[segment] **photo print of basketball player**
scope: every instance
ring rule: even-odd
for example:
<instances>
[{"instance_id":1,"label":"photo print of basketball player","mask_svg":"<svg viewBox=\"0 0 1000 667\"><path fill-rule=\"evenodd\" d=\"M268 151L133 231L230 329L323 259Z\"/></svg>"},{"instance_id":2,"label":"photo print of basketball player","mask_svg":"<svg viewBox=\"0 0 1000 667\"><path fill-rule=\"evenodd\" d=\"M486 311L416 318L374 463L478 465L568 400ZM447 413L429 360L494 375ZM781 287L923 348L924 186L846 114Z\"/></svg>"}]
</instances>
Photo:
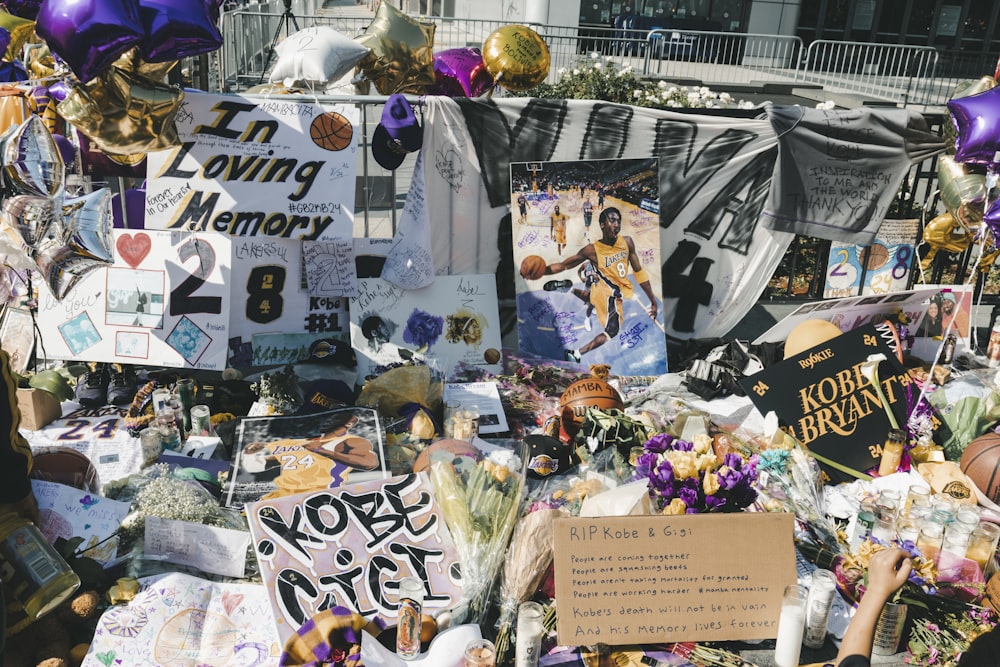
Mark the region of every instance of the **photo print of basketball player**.
<instances>
[{"instance_id":1,"label":"photo print of basketball player","mask_svg":"<svg viewBox=\"0 0 1000 667\"><path fill-rule=\"evenodd\" d=\"M660 374L666 372L665 340L661 318L661 274L657 159L625 159L511 164L511 207L524 198L529 202L525 225L512 220L514 264L520 271L516 279L519 349L526 354L584 364L610 364L617 373ZM557 239L557 219L564 224ZM579 249L568 254L561 251L566 247Z\"/></svg>"}]
</instances>

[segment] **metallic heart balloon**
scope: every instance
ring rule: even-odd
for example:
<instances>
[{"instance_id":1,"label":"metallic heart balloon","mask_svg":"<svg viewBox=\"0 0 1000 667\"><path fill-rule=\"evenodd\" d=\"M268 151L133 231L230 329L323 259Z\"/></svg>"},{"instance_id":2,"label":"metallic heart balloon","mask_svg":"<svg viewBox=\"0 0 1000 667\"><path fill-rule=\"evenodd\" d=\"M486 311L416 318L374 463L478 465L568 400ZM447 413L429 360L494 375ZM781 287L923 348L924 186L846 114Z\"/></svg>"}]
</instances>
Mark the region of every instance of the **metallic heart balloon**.
<instances>
[{"instance_id":1,"label":"metallic heart balloon","mask_svg":"<svg viewBox=\"0 0 1000 667\"><path fill-rule=\"evenodd\" d=\"M998 155L1000 148L1000 87L995 87L982 93L948 101L947 105L958 133L955 157L956 162L994 165L999 162Z\"/></svg>"},{"instance_id":2,"label":"metallic heart balloon","mask_svg":"<svg viewBox=\"0 0 1000 667\"><path fill-rule=\"evenodd\" d=\"M39 12L43 0L4 0L4 4L9 12L17 16L30 20L34 20Z\"/></svg>"},{"instance_id":3,"label":"metallic heart balloon","mask_svg":"<svg viewBox=\"0 0 1000 667\"><path fill-rule=\"evenodd\" d=\"M76 86L57 107L59 114L88 137L103 151L110 154L129 155L164 149L180 143L174 119L183 99L183 92L179 88L132 77L116 68L111 68L105 74L84 86Z\"/></svg>"},{"instance_id":4,"label":"metallic heart balloon","mask_svg":"<svg viewBox=\"0 0 1000 667\"><path fill-rule=\"evenodd\" d=\"M34 248L47 234L56 214L55 204L51 198L32 195L17 195L4 199L0 207L0 212L5 222L15 228L30 249Z\"/></svg>"},{"instance_id":5,"label":"metallic heart balloon","mask_svg":"<svg viewBox=\"0 0 1000 667\"><path fill-rule=\"evenodd\" d=\"M217 50L222 44L223 39L204 0L139 0L139 11L145 34L140 46L144 60L152 63L173 61Z\"/></svg>"},{"instance_id":6,"label":"metallic heart balloon","mask_svg":"<svg viewBox=\"0 0 1000 667\"><path fill-rule=\"evenodd\" d=\"M451 97L477 97L494 88L494 80L485 65L480 49L473 47L447 49L437 53L434 57L435 84L428 90L428 94L441 95Z\"/></svg>"},{"instance_id":7,"label":"metallic heart balloon","mask_svg":"<svg viewBox=\"0 0 1000 667\"><path fill-rule=\"evenodd\" d=\"M113 221L111 210L112 193L106 188L102 188L79 198L66 201L63 206L63 222L67 236L67 244L83 255L102 262L111 263L113 259L113 242L111 232Z\"/></svg>"},{"instance_id":8,"label":"metallic heart balloon","mask_svg":"<svg viewBox=\"0 0 1000 667\"><path fill-rule=\"evenodd\" d=\"M522 91L534 87L546 79L550 68L550 53L547 44L537 32L526 26L513 24L501 27L488 36L482 48L483 58L487 68L497 84L511 91Z\"/></svg>"},{"instance_id":9,"label":"metallic heart balloon","mask_svg":"<svg viewBox=\"0 0 1000 667\"><path fill-rule=\"evenodd\" d=\"M970 228L978 227L983 218L983 212L986 196L986 178L984 174L976 173L967 165L956 163L952 156L942 155L938 157L938 181L942 202L947 210L957 219Z\"/></svg>"},{"instance_id":10,"label":"metallic heart balloon","mask_svg":"<svg viewBox=\"0 0 1000 667\"><path fill-rule=\"evenodd\" d=\"M46 41L53 53L66 62L80 81L88 82L103 72L123 53L140 43L145 34L137 0L45 0L38 13L36 32Z\"/></svg>"},{"instance_id":11,"label":"metallic heart balloon","mask_svg":"<svg viewBox=\"0 0 1000 667\"><path fill-rule=\"evenodd\" d=\"M49 131L40 117L31 115L7 139L2 148L2 170L6 181L16 190L21 193L46 197L54 197L62 193L65 179L65 167L58 147Z\"/></svg>"},{"instance_id":12,"label":"metallic heart balloon","mask_svg":"<svg viewBox=\"0 0 1000 667\"><path fill-rule=\"evenodd\" d=\"M138 77L155 82L162 81L177 64L177 60L155 63L151 63L142 59L140 49L134 48L123 54L113 63L114 67L134 77Z\"/></svg>"},{"instance_id":13,"label":"metallic heart balloon","mask_svg":"<svg viewBox=\"0 0 1000 667\"><path fill-rule=\"evenodd\" d=\"M51 226L49 234L39 244L35 252L35 263L48 287L57 300L62 300L82 278L93 271L107 266L110 262L97 259L66 240L67 236L61 220L56 219Z\"/></svg>"},{"instance_id":14,"label":"metallic heart balloon","mask_svg":"<svg viewBox=\"0 0 1000 667\"><path fill-rule=\"evenodd\" d=\"M432 47L434 42L435 25L431 23L421 23L411 18L387 2L381 2L373 20L363 35L356 38L359 43L370 50L370 54L360 61L358 68L375 86L379 93L386 95L397 93L423 94L435 81Z\"/></svg>"}]
</instances>

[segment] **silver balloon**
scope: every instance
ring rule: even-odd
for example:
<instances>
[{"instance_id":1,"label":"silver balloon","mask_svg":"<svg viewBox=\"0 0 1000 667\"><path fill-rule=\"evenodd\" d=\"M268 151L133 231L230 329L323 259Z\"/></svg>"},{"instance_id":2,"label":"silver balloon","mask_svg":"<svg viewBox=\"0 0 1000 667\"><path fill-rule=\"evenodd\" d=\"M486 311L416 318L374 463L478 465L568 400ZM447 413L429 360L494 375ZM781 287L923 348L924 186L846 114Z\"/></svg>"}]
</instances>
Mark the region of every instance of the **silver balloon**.
<instances>
[{"instance_id":1,"label":"silver balloon","mask_svg":"<svg viewBox=\"0 0 1000 667\"><path fill-rule=\"evenodd\" d=\"M60 301L90 272L107 265L105 263L83 254L79 250L65 242L66 234L62 220L56 218L50 226L49 233L38 244L35 250L35 262L44 280L55 298Z\"/></svg>"},{"instance_id":2,"label":"silver balloon","mask_svg":"<svg viewBox=\"0 0 1000 667\"><path fill-rule=\"evenodd\" d=\"M0 218L0 265L16 269L27 269L36 268L32 258L33 250L24 241L21 235L14 227Z\"/></svg>"},{"instance_id":3,"label":"silver balloon","mask_svg":"<svg viewBox=\"0 0 1000 667\"><path fill-rule=\"evenodd\" d=\"M31 250L46 235L55 215L55 204L50 198L32 195L15 195L4 200L0 206L0 213L5 221L20 232L21 237Z\"/></svg>"},{"instance_id":4,"label":"silver balloon","mask_svg":"<svg viewBox=\"0 0 1000 667\"><path fill-rule=\"evenodd\" d=\"M2 166L4 175L8 183L17 191L24 194L54 197L62 193L64 184L65 172L64 164L57 144L39 116L31 115L5 140L2 151Z\"/></svg>"},{"instance_id":5,"label":"silver balloon","mask_svg":"<svg viewBox=\"0 0 1000 667\"><path fill-rule=\"evenodd\" d=\"M113 224L113 217L111 208L112 196L110 190L103 188L75 199L66 201L63 206L63 222L67 236L67 245L74 247L80 254L102 262L110 264L113 260L113 244L111 231Z\"/></svg>"}]
</instances>

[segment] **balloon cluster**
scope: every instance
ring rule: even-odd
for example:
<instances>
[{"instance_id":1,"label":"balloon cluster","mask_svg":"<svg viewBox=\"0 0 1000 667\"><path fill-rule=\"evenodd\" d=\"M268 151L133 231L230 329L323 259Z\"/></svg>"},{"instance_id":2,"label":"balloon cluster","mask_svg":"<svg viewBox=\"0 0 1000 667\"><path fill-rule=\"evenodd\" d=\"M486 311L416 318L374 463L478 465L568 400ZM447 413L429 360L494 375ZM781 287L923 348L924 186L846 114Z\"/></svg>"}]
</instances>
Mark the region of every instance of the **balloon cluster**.
<instances>
[{"instance_id":1,"label":"balloon cluster","mask_svg":"<svg viewBox=\"0 0 1000 667\"><path fill-rule=\"evenodd\" d=\"M324 88L332 85L354 68L353 82L361 93L368 94L372 85L381 95L404 94L422 95L427 94L454 97L476 97L489 93L498 85L514 91L526 90L544 81L550 70L550 52L544 39L531 28L521 25L505 25L488 36L481 48L469 47L454 48L433 52L436 25L410 17L389 3L383 2L379 6L371 23L361 35L352 39L326 26L307 28L289 36L275 49L278 59L270 74L270 82L292 87ZM251 91L274 91L274 87L266 86Z\"/></svg>"},{"instance_id":2,"label":"balloon cluster","mask_svg":"<svg viewBox=\"0 0 1000 667\"><path fill-rule=\"evenodd\" d=\"M0 204L0 253L9 267L22 270L38 268L54 297L61 299L89 272L112 263L111 220L111 194L106 188L70 200L65 197L65 166L59 147L39 116L31 115L19 125L13 126L0 136L0 170L5 196Z\"/></svg>"},{"instance_id":3,"label":"balloon cluster","mask_svg":"<svg viewBox=\"0 0 1000 667\"><path fill-rule=\"evenodd\" d=\"M994 240L1000 237L1000 202L996 196L990 197L1000 176L1000 90L994 77L985 76L978 80L960 86L947 104L956 132L953 163L947 164L943 181L939 171L942 199L952 216L969 227L982 223L992 232ZM978 173L985 167L985 175Z\"/></svg>"}]
</instances>

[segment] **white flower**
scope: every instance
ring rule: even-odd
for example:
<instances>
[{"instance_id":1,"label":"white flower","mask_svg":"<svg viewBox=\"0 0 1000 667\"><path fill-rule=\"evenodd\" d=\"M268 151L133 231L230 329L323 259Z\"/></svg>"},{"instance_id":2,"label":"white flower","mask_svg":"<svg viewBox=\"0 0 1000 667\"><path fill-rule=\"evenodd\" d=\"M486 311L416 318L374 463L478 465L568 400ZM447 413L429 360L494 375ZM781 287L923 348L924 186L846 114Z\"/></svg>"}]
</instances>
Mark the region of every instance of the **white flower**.
<instances>
[{"instance_id":1,"label":"white flower","mask_svg":"<svg viewBox=\"0 0 1000 667\"><path fill-rule=\"evenodd\" d=\"M678 108L682 106L680 103L674 100L668 100L667 105L668 107L673 108Z\"/></svg>"},{"instance_id":2,"label":"white flower","mask_svg":"<svg viewBox=\"0 0 1000 667\"><path fill-rule=\"evenodd\" d=\"M834 109L836 105L834 101L828 99L827 101L816 104L816 108L824 110L830 110Z\"/></svg>"},{"instance_id":3,"label":"white flower","mask_svg":"<svg viewBox=\"0 0 1000 667\"><path fill-rule=\"evenodd\" d=\"M694 91L695 92L688 92L687 95L687 99L690 101L694 102L699 100L700 99L700 95L698 92Z\"/></svg>"},{"instance_id":4,"label":"white flower","mask_svg":"<svg viewBox=\"0 0 1000 667\"><path fill-rule=\"evenodd\" d=\"M581 72L580 71L578 68L574 68L572 72L573 75L576 76L580 75Z\"/></svg>"},{"instance_id":5,"label":"white flower","mask_svg":"<svg viewBox=\"0 0 1000 667\"><path fill-rule=\"evenodd\" d=\"M675 86L671 86L667 91L668 94L673 95L677 93L679 89Z\"/></svg>"},{"instance_id":6,"label":"white flower","mask_svg":"<svg viewBox=\"0 0 1000 667\"><path fill-rule=\"evenodd\" d=\"M593 65L594 69L601 69L603 66L604 65L600 62L594 62Z\"/></svg>"},{"instance_id":7,"label":"white flower","mask_svg":"<svg viewBox=\"0 0 1000 667\"><path fill-rule=\"evenodd\" d=\"M711 90L707 87L702 86L704 87L699 88L698 92L703 96L707 96L711 94Z\"/></svg>"},{"instance_id":8,"label":"white flower","mask_svg":"<svg viewBox=\"0 0 1000 667\"><path fill-rule=\"evenodd\" d=\"M589 58L594 60L599 59L601 58L601 54L597 52L590 52L589 54Z\"/></svg>"},{"instance_id":9,"label":"white flower","mask_svg":"<svg viewBox=\"0 0 1000 667\"><path fill-rule=\"evenodd\" d=\"M561 67L557 70L557 74L560 76L564 75L568 70L565 67Z\"/></svg>"},{"instance_id":10,"label":"white flower","mask_svg":"<svg viewBox=\"0 0 1000 667\"><path fill-rule=\"evenodd\" d=\"M642 97L643 95L643 91L638 89L634 90L633 91L633 97L638 98Z\"/></svg>"},{"instance_id":11,"label":"white flower","mask_svg":"<svg viewBox=\"0 0 1000 667\"><path fill-rule=\"evenodd\" d=\"M667 85L665 81L661 80L657 83L657 87L662 90L667 88Z\"/></svg>"},{"instance_id":12,"label":"white flower","mask_svg":"<svg viewBox=\"0 0 1000 667\"><path fill-rule=\"evenodd\" d=\"M753 102L742 100L740 100L738 104L738 109L752 109L756 107Z\"/></svg>"},{"instance_id":13,"label":"white flower","mask_svg":"<svg viewBox=\"0 0 1000 667\"><path fill-rule=\"evenodd\" d=\"M733 98L728 92L724 92L719 95L720 102L721 101L724 103L733 103Z\"/></svg>"}]
</instances>

